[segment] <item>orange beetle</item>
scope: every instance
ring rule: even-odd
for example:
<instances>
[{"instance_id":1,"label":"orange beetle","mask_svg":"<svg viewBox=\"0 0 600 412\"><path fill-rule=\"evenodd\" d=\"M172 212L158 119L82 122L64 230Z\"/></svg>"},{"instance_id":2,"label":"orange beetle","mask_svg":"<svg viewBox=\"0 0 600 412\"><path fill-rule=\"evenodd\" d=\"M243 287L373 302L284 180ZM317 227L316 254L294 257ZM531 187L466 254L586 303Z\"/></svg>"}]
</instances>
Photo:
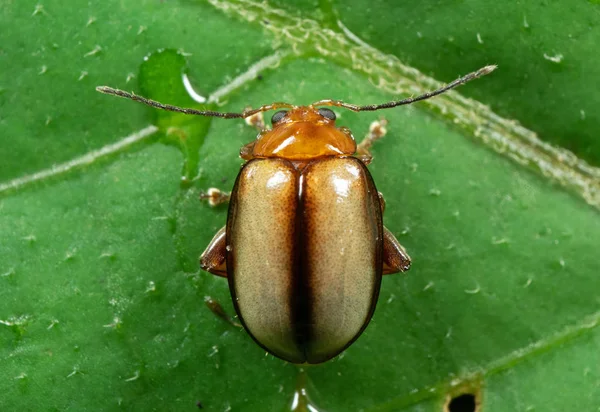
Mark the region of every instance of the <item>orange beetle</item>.
<instances>
[{"instance_id":1,"label":"orange beetle","mask_svg":"<svg viewBox=\"0 0 600 412\"><path fill-rule=\"evenodd\" d=\"M98 91L132 99L157 108L185 113L226 118L249 118L265 111L287 108L272 115L272 129L263 128L256 140L241 149L241 156L245 161L231 193L227 225L218 231L200 259L201 267L208 272L227 278L235 309L243 326L256 342L271 354L292 363L321 363L339 354L355 341L368 325L376 306L382 275L407 271L411 262L409 256L382 222L384 203L366 166L372 160L368 149L374 140L385 133L380 126L373 127L370 136L358 146L348 128L336 128L334 111L318 106L335 106L357 111L370 111L399 106L428 98L491 72L496 66L487 66L436 90L417 97L370 106L357 106L333 100L324 100L305 106L276 103L240 113L228 113L181 108L164 104L112 88L99 86Z\"/></svg>"}]
</instances>

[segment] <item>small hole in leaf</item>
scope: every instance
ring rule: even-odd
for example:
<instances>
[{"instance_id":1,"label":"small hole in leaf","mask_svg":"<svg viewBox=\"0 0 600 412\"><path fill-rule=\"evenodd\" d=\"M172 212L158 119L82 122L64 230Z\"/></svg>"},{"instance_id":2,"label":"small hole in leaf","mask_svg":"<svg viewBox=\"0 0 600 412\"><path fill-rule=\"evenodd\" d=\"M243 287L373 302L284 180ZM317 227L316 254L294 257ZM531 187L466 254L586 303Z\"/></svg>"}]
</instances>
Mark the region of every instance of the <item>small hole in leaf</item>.
<instances>
[{"instance_id":1,"label":"small hole in leaf","mask_svg":"<svg viewBox=\"0 0 600 412\"><path fill-rule=\"evenodd\" d=\"M447 406L447 412L474 412L478 411L476 397L472 394L462 394L451 399Z\"/></svg>"}]
</instances>

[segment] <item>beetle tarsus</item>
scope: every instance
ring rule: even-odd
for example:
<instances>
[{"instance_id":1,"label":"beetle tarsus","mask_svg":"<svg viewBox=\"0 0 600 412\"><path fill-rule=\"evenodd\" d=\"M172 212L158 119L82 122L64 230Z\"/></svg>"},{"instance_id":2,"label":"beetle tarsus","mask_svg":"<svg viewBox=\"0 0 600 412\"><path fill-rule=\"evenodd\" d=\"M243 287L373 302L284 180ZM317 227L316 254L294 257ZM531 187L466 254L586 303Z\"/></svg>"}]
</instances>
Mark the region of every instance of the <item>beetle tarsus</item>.
<instances>
[{"instance_id":1,"label":"beetle tarsus","mask_svg":"<svg viewBox=\"0 0 600 412\"><path fill-rule=\"evenodd\" d=\"M356 156L366 164L370 164L373 158L370 150L373 145L375 141L379 140L387 134L387 130L386 128L388 121L384 118L380 118L379 120L372 122L369 128L369 132L362 141L357 147Z\"/></svg>"},{"instance_id":2,"label":"beetle tarsus","mask_svg":"<svg viewBox=\"0 0 600 412\"><path fill-rule=\"evenodd\" d=\"M239 328L243 327L239 322L235 321L234 318L228 315L220 304L220 303L215 300L209 296L205 296L204 300L207 307L217 316L233 326Z\"/></svg>"},{"instance_id":3,"label":"beetle tarsus","mask_svg":"<svg viewBox=\"0 0 600 412\"><path fill-rule=\"evenodd\" d=\"M205 192L200 192L200 200L207 200L211 207L215 207L219 205L224 204L229 202L231 193L222 191L217 188L210 188Z\"/></svg>"}]
</instances>

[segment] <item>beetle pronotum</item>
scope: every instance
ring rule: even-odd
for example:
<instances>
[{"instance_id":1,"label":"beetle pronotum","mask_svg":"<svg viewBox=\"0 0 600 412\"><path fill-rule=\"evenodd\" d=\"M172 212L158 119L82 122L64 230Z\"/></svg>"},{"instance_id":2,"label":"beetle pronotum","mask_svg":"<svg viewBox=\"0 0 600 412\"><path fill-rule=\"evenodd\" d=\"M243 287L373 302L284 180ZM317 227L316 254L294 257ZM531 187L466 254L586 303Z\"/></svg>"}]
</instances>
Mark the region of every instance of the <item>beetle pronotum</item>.
<instances>
[{"instance_id":1,"label":"beetle pronotum","mask_svg":"<svg viewBox=\"0 0 600 412\"><path fill-rule=\"evenodd\" d=\"M391 232L382 223L383 201L366 166L371 160L369 139L357 145L349 129L335 127L335 112L319 106L334 106L356 111L372 111L404 105L430 98L493 71L497 66L487 66L436 90L418 96L376 105L359 106L335 100L321 100L307 106L296 106L286 103L274 103L236 113L199 110L168 105L123 91L103 86L96 88L101 92L131 99L159 109L196 115L226 118L246 118L268 110L289 109L272 115L273 128L261 130L256 140L242 148L241 156L246 162L241 169L231 194L227 223L214 237L200 258L201 267L212 274L227 277L235 309L244 328L260 346L275 356L293 363L321 363L336 356L353 343L367 326L374 312L379 292L382 275L403 272L410 268L410 258Z\"/></svg>"}]
</instances>

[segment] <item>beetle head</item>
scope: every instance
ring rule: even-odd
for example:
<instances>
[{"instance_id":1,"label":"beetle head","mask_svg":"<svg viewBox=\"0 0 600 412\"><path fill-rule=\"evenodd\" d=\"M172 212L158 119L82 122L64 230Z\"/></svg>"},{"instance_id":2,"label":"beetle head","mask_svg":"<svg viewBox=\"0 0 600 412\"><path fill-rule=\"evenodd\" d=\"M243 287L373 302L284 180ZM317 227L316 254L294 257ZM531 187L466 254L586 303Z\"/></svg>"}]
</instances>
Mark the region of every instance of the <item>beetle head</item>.
<instances>
[{"instance_id":1,"label":"beetle head","mask_svg":"<svg viewBox=\"0 0 600 412\"><path fill-rule=\"evenodd\" d=\"M292 160L306 160L326 156L346 156L354 154L356 150L356 143L350 131L346 128L336 128L335 123L335 113L327 108L316 108L312 106L297 106L288 111L279 111L272 116L273 129L263 131L259 136L252 149L252 157L277 157Z\"/></svg>"}]
</instances>

